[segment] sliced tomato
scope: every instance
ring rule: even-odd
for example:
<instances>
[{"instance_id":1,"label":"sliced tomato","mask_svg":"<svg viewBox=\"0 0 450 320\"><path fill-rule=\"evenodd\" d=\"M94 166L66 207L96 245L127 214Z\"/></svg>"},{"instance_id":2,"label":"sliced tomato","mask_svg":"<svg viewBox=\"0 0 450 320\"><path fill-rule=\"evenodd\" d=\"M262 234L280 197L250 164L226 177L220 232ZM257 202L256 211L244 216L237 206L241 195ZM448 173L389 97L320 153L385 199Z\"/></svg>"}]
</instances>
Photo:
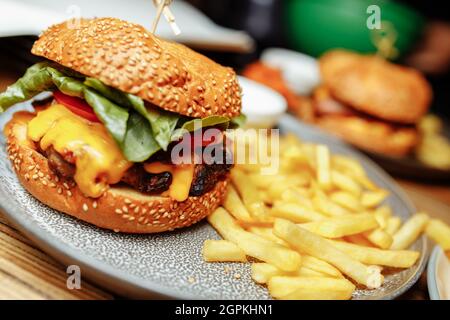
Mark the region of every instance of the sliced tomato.
<instances>
[{"instance_id":1,"label":"sliced tomato","mask_svg":"<svg viewBox=\"0 0 450 320\"><path fill-rule=\"evenodd\" d=\"M94 112L91 106L82 99L77 97L70 96L65 94L60 91L56 90L53 94L55 100L66 107L75 114L88 120L92 122L100 122L100 121Z\"/></svg>"}]
</instances>

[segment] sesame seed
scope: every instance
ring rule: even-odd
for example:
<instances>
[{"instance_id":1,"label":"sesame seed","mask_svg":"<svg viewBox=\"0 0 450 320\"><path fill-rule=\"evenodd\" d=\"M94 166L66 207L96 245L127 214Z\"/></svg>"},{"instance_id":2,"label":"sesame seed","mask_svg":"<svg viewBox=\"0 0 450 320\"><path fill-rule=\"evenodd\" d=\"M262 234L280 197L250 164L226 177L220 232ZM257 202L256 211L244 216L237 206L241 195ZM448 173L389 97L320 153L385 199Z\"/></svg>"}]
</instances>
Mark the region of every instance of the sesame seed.
<instances>
[{"instance_id":1,"label":"sesame seed","mask_svg":"<svg viewBox=\"0 0 450 320\"><path fill-rule=\"evenodd\" d=\"M238 273L234 274L234 276L235 279L240 279L241 277L242 276Z\"/></svg>"},{"instance_id":2,"label":"sesame seed","mask_svg":"<svg viewBox=\"0 0 450 320\"><path fill-rule=\"evenodd\" d=\"M125 206L122 207L123 212L128 213L128 208Z\"/></svg>"},{"instance_id":3,"label":"sesame seed","mask_svg":"<svg viewBox=\"0 0 450 320\"><path fill-rule=\"evenodd\" d=\"M115 212L117 214L122 214L123 213L122 210L118 209L116 209Z\"/></svg>"},{"instance_id":4,"label":"sesame seed","mask_svg":"<svg viewBox=\"0 0 450 320\"><path fill-rule=\"evenodd\" d=\"M85 202L82 206L83 211L86 212L88 211L88 206Z\"/></svg>"},{"instance_id":5,"label":"sesame seed","mask_svg":"<svg viewBox=\"0 0 450 320\"><path fill-rule=\"evenodd\" d=\"M72 192L69 190L68 189L67 194L70 198L72 196Z\"/></svg>"},{"instance_id":6,"label":"sesame seed","mask_svg":"<svg viewBox=\"0 0 450 320\"><path fill-rule=\"evenodd\" d=\"M62 189L60 186L57 190L58 195L59 194L62 194Z\"/></svg>"},{"instance_id":7,"label":"sesame seed","mask_svg":"<svg viewBox=\"0 0 450 320\"><path fill-rule=\"evenodd\" d=\"M126 198L125 197L124 202L127 204L131 204L132 203L130 199Z\"/></svg>"},{"instance_id":8,"label":"sesame seed","mask_svg":"<svg viewBox=\"0 0 450 320\"><path fill-rule=\"evenodd\" d=\"M68 190L69 189L70 189L68 184L65 182L63 184L64 188Z\"/></svg>"},{"instance_id":9,"label":"sesame seed","mask_svg":"<svg viewBox=\"0 0 450 320\"><path fill-rule=\"evenodd\" d=\"M193 276L189 276L191 277L188 277L188 282L192 284L195 283L196 280L195 279Z\"/></svg>"},{"instance_id":10,"label":"sesame seed","mask_svg":"<svg viewBox=\"0 0 450 320\"><path fill-rule=\"evenodd\" d=\"M48 184L49 183L45 180L43 180L41 181L44 186L47 186Z\"/></svg>"},{"instance_id":11,"label":"sesame seed","mask_svg":"<svg viewBox=\"0 0 450 320\"><path fill-rule=\"evenodd\" d=\"M37 180L38 179L38 175L34 174L32 177L33 180Z\"/></svg>"},{"instance_id":12,"label":"sesame seed","mask_svg":"<svg viewBox=\"0 0 450 320\"><path fill-rule=\"evenodd\" d=\"M94 201L93 204L93 208L96 209L98 205L97 201Z\"/></svg>"}]
</instances>

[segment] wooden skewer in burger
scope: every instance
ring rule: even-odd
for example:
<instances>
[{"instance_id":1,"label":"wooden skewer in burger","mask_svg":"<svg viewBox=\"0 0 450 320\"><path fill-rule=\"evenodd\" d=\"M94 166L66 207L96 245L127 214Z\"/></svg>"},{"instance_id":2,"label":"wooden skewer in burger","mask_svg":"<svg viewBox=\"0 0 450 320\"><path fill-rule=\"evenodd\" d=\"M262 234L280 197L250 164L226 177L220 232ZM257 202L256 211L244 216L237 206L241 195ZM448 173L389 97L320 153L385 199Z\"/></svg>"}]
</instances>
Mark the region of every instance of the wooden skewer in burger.
<instances>
[{"instance_id":1,"label":"wooden skewer in burger","mask_svg":"<svg viewBox=\"0 0 450 320\"><path fill-rule=\"evenodd\" d=\"M160 39L139 25L113 18L82 19L76 28L70 28L68 23L57 24L46 30L34 44L31 52L46 59L28 69L24 76L0 95L0 112L17 103L31 99L40 92L53 91L52 97L44 101L33 101L36 112L17 112L3 130L7 140L7 150L20 182L36 198L53 208L103 228L132 233L152 233L188 226L202 219L219 206L225 194L229 171L232 166L222 131L240 122L241 93L235 72L214 62L182 45ZM215 161L178 164L173 161L172 150L190 138L180 132L202 131L214 127L218 133L212 138L193 144L192 153L198 158L204 148L215 145L228 161Z\"/></svg>"}]
</instances>

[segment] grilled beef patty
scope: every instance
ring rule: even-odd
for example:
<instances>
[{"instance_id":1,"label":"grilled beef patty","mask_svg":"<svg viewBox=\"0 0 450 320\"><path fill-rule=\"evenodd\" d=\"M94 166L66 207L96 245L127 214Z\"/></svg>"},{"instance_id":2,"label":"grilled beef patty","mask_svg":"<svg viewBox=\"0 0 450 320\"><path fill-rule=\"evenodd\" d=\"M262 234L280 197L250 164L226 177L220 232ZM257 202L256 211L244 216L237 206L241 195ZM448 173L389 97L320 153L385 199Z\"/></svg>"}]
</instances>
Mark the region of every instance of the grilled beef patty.
<instances>
[{"instance_id":1,"label":"grilled beef patty","mask_svg":"<svg viewBox=\"0 0 450 320\"><path fill-rule=\"evenodd\" d=\"M159 194L169 189L172 182L172 176L170 172L165 172L154 174L146 172L141 164L136 164L128 170L122 178L122 182L132 187L140 192L148 194ZM200 196L209 191L215 186L217 182L223 179L233 166L228 160L225 164L211 163L213 164L196 164L194 170L194 175L189 194L191 196ZM51 147L43 152L48 159L50 168L59 176L66 178L73 178L75 171L75 167L72 163L68 161Z\"/></svg>"}]
</instances>

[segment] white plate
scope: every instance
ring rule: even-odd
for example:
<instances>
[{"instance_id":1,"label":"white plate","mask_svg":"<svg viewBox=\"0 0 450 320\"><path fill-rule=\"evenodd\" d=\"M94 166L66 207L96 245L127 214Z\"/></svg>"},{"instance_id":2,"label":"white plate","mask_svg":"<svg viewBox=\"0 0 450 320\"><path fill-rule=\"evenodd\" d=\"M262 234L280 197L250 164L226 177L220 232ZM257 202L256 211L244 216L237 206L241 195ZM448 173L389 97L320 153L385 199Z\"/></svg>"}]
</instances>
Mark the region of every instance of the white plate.
<instances>
[{"instance_id":1,"label":"white plate","mask_svg":"<svg viewBox=\"0 0 450 320\"><path fill-rule=\"evenodd\" d=\"M204 221L188 228L159 234L143 235L122 234L98 228L61 213L46 206L33 197L21 186L6 154L4 146L0 146L0 208L4 213L6 218L44 250L67 265L75 264L80 266L83 276L123 296L147 298L161 297L197 299L270 299L269 294L265 288L254 283L251 278L250 263L204 263L200 249L206 239L216 239L220 237L211 226ZM284 115L280 120L279 126L282 132L295 134L305 141L311 141L328 145L333 152L349 155L361 161L370 178L378 185L391 193L385 203L391 206L394 212L404 220L409 218L416 210L409 200L390 178L377 166L364 156L348 146L310 126L301 124L290 116ZM421 256L413 267L386 276L384 286L374 290L357 289L353 295L353 299L392 299L405 292L417 281L426 264L426 237L421 237L412 245L412 249L421 252ZM241 275L239 281L234 277L235 273ZM224 272L225 265L233 271Z\"/></svg>"}]
</instances>

